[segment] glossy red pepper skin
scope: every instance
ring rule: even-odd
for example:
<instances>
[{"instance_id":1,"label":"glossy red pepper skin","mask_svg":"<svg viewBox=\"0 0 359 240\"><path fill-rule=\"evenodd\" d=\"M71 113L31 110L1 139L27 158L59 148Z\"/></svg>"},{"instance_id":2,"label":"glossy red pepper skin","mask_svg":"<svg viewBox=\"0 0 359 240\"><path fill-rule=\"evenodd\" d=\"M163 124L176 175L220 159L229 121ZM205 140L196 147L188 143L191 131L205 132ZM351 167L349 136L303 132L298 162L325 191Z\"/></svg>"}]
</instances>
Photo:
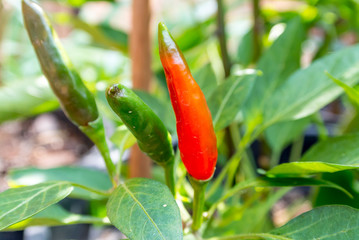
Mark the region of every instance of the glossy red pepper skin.
<instances>
[{"instance_id":1,"label":"glossy red pepper skin","mask_svg":"<svg viewBox=\"0 0 359 240\"><path fill-rule=\"evenodd\" d=\"M179 145L182 160L189 174L194 178L198 180L207 180L211 178L214 172L217 159L217 148L216 137L213 126L211 114L208 107L203 93L195 80L194 80L183 55L167 28L163 23L159 23L158 29L159 51L162 64L164 68L167 83L173 108L176 116L176 122Z\"/></svg>"}]
</instances>

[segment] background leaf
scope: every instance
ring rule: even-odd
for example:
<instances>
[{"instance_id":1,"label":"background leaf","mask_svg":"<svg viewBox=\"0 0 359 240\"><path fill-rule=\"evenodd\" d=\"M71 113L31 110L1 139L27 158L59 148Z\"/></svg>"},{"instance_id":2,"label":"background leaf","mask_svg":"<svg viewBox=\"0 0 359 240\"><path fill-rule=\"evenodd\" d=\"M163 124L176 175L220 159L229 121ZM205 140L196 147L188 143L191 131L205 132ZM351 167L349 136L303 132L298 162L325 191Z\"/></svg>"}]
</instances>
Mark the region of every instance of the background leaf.
<instances>
[{"instance_id":1,"label":"background leaf","mask_svg":"<svg viewBox=\"0 0 359 240\"><path fill-rule=\"evenodd\" d=\"M300 67L301 46L305 36L305 29L301 18L295 18L288 23L283 33L278 38L262 56L258 62L257 69L263 72L262 76L257 76L254 81L252 90L246 103L245 113L247 122L250 122L262 115L264 109L264 105L278 87L296 70Z\"/></svg>"},{"instance_id":2,"label":"background leaf","mask_svg":"<svg viewBox=\"0 0 359 240\"><path fill-rule=\"evenodd\" d=\"M342 187L329 181L322 180L318 179L308 178L277 178L261 177L256 179L245 181L235 185L232 189L228 190L223 197L213 204L210 211L214 211L218 204L248 188L261 187L288 187L309 186L315 186L320 187L333 188L339 190L343 193L350 197L352 197L348 191Z\"/></svg>"},{"instance_id":3,"label":"background leaf","mask_svg":"<svg viewBox=\"0 0 359 240\"><path fill-rule=\"evenodd\" d=\"M25 220L15 224L7 228L6 227L6 231L16 231L24 229L31 226L58 226L76 224L84 224L82 223L91 224L109 224L108 219L103 219L96 217L77 214L69 212L64 209L60 206L55 204L56 205L52 205L31 217Z\"/></svg>"},{"instance_id":4,"label":"background leaf","mask_svg":"<svg viewBox=\"0 0 359 240\"><path fill-rule=\"evenodd\" d=\"M0 231L11 225L28 218L44 209L49 206L58 202L63 199L70 194L73 189L70 183L64 182L48 182L26 187L9 189L1 193L0 194Z\"/></svg>"},{"instance_id":5,"label":"background leaf","mask_svg":"<svg viewBox=\"0 0 359 240\"><path fill-rule=\"evenodd\" d=\"M242 104L248 95L250 85L250 81L253 77L252 78L248 77L247 78L231 77L224 82L215 89L208 101L208 105L210 109L212 116L214 127L216 131L220 130L226 127L235 119L236 115L240 112Z\"/></svg>"},{"instance_id":6,"label":"background leaf","mask_svg":"<svg viewBox=\"0 0 359 240\"><path fill-rule=\"evenodd\" d=\"M237 57L239 63L244 66L248 66L254 59L253 49L254 45L253 40L253 29L250 29L242 38L239 45L238 44Z\"/></svg>"},{"instance_id":7,"label":"background leaf","mask_svg":"<svg viewBox=\"0 0 359 240\"><path fill-rule=\"evenodd\" d=\"M303 157L299 162L286 163L276 166L267 172L267 176L274 175L280 176L295 175L305 175L326 172L333 172L350 169L355 169L359 168L359 148L356 146L359 141L359 133L330 138L319 143L312 147Z\"/></svg>"},{"instance_id":8,"label":"background leaf","mask_svg":"<svg viewBox=\"0 0 359 240\"><path fill-rule=\"evenodd\" d=\"M211 66L212 65L208 63L193 73L193 76L195 80L200 87L206 98L208 102L208 100L211 95L216 88L217 87L217 83L216 76Z\"/></svg>"},{"instance_id":9,"label":"background leaf","mask_svg":"<svg viewBox=\"0 0 359 240\"><path fill-rule=\"evenodd\" d=\"M45 182L50 181L67 181L73 183L79 184L96 190L105 191L109 190L112 186L110 179L106 173L98 170L86 168L76 167L58 167L60 168L44 169L33 168L19 169L15 169L10 171L9 176L9 185L14 187L15 186L27 186ZM85 190L81 188L75 187L70 196L75 198L88 199L103 199L104 196Z\"/></svg>"},{"instance_id":10,"label":"background leaf","mask_svg":"<svg viewBox=\"0 0 359 240\"><path fill-rule=\"evenodd\" d=\"M210 223L205 230L204 237L220 236L226 236L230 237L234 235L234 234L259 232L268 231L273 229L272 223L269 219L269 213L274 204L284 196L290 189L288 188L284 189L284 188L277 191L270 195L265 199L259 199L253 202L248 202L247 204L243 204L235 206L228 206L225 212L223 213L224 217L220 220L216 219ZM249 238L242 238L245 239L251 239ZM212 239L215 240L216 238Z\"/></svg>"},{"instance_id":11,"label":"background leaf","mask_svg":"<svg viewBox=\"0 0 359 240\"><path fill-rule=\"evenodd\" d=\"M134 178L127 181L122 184L114 191L109 200L107 206L109 220L122 232L131 239L146 239L151 240L166 239L171 240L182 239L183 235L182 230L182 225L180 213L177 205L172 195L167 186L153 180L149 179Z\"/></svg>"},{"instance_id":12,"label":"background leaf","mask_svg":"<svg viewBox=\"0 0 359 240\"><path fill-rule=\"evenodd\" d=\"M276 124L273 125L266 129L265 134L265 136L271 148L275 152L279 152L294 140L298 138L303 132L310 122L310 118L308 117L309 118L305 118L292 121L283 122Z\"/></svg>"},{"instance_id":13,"label":"background leaf","mask_svg":"<svg viewBox=\"0 0 359 240\"><path fill-rule=\"evenodd\" d=\"M344 206L325 206L314 209L295 218L283 226L270 232L271 234L286 237L290 239L315 239L338 240L356 239L359 234L359 210Z\"/></svg>"},{"instance_id":14,"label":"background leaf","mask_svg":"<svg viewBox=\"0 0 359 240\"><path fill-rule=\"evenodd\" d=\"M135 90L135 93L151 108L162 121L170 133L175 133L176 131L176 122L174 113L171 105L169 101L166 103L154 96L142 91Z\"/></svg>"},{"instance_id":15,"label":"background leaf","mask_svg":"<svg viewBox=\"0 0 359 240\"><path fill-rule=\"evenodd\" d=\"M45 78L40 78L29 81L17 81L13 83L0 87L0 123L17 118L21 118L28 117L42 113L54 110L58 108L59 104L51 90Z\"/></svg>"},{"instance_id":16,"label":"background leaf","mask_svg":"<svg viewBox=\"0 0 359 240\"><path fill-rule=\"evenodd\" d=\"M335 83L339 86L342 87L345 92L349 98L349 99L358 110L359 108L359 91L354 88L349 86L343 82L338 79L337 79L328 73L327 72L328 77Z\"/></svg>"},{"instance_id":17,"label":"background leaf","mask_svg":"<svg viewBox=\"0 0 359 240\"><path fill-rule=\"evenodd\" d=\"M273 93L272 97L266 102L264 109L264 125L269 126L275 123L288 120L303 118L316 112L339 96L344 91L338 86L332 82L324 72L327 71L338 77L346 84L351 86L359 81L359 44L334 53L318 60L304 70L299 70L295 73Z\"/></svg>"},{"instance_id":18,"label":"background leaf","mask_svg":"<svg viewBox=\"0 0 359 240\"><path fill-rule=\"evenodd\" d=\"M318 188L313 196L312 203L314 207L337 204L350 206L359 209L359 191L357 187L356 188L357 182L357 178L356 174L354 170L348 170L332 173L325 173L321 174L321 179L332 182L344 188L349 192L350 192L353 197L349 197L342 192L332 188Z\"/></svg>"},{"instance_id":19,"label":"background leaf","mask_svg":"<svg viewBox=\"0 0 359 240\"><path fill-rule=\"evenodd\" d=\"M110 138L111 142L112 142L123 151L129 148L135 144L136 143L136 139L132 134L126 127L125 125L120 125L122 126L117 127L115 131L111 137Z\"/></svg>"}]
</instances>

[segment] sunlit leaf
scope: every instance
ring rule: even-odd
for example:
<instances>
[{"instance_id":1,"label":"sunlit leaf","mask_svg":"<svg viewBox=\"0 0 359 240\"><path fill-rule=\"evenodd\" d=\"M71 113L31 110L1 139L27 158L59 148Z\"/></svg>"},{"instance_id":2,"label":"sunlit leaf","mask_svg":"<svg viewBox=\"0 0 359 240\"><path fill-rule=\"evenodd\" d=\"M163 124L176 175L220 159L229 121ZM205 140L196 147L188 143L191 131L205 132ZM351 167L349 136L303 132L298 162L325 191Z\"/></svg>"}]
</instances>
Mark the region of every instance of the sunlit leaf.
<instances>
[{"instance_id":1,"label":"sunlit leaf","mask_svg":"<svg viewBox=\"0 0 359 240\"><path fill-rule=\"evenodd\" d=\"M67 181L73 183L78 184L97 190L101 191L105 191L109 190L112 186L110 179L106 173L98 170L86 168L76 167L57 167L59 168L45 169L33 168L15 169L11 170L9 174L9 185L14 186L25 186L34 185L39 183L43 183L49 181ZM102 199L105 197L103 195L99 195L81 188L75 187L74 191L71 193L71 197L79 198L84 199Z\"/></svg>"},{"instance_id":2,"label":"sunlit leaf","mask_svg":"<svg viewBox=\"0 0 359 240\"><path fill-rule=\"evenodd\" d=\"M153 240L157 239L176 240L181 240L183 236L182 229L182 224L179 209L172 195L167 186L153 180L147 179L134 178L122 183L112 194L107 205L109 219L118 229L131 239Z\"/></svg>"},{"instance_id":3,"label":"sunlit leaf","mask_svg":"<svg viewBox=\"0 0 359 240\"><path fill-rule=\"evenodd\" d=\"M56 203L63 199L70 194L73 189L72 184L65 182L48 182L26 187L9 189L1 193L0 194L0 230L4 229L9 226L16 223L28 218L46 208L51 205Z\"/></svg>"}]
</instances>

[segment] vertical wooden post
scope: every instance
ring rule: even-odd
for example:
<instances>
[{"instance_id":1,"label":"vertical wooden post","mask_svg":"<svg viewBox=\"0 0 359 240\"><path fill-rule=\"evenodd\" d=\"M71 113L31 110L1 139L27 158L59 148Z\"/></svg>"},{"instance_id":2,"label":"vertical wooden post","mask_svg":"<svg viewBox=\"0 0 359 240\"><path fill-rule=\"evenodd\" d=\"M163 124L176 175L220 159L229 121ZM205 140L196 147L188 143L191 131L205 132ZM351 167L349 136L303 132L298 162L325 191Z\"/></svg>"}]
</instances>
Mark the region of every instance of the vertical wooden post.
<instances>
[{"instance_id":1,"label":"vertical wooden post","mask_svg":"<svg viewBox=\"0 0 359 240\"><path fill-rule=\"evenodd\" d=\"M149 90L151 77L151 52L150 48L151 44L150 37L150 0L132 0L132 28L130 36L130 54L132 62L132 77L133 87L136 89L145 90ZM137 145L131 148L130 165L130 177L151 177L151 160L146 155L142 153Z\"/></svg>"},{"instance_id":2,"label":"vertical wooden post","mask_svg":"<svg viewBox=\"0 0 359 240\"><path fill-rule=\"evenodd\" d=\"M1 80L2 74L2 69L3 59L1 50L1 46L4 36L5 29L7 24L7 22L11 13L11 11L8 7L6 10L3 1L4 0L0 0L0 87L2 84L2 78Z\"/></svg>"}]
</instances>

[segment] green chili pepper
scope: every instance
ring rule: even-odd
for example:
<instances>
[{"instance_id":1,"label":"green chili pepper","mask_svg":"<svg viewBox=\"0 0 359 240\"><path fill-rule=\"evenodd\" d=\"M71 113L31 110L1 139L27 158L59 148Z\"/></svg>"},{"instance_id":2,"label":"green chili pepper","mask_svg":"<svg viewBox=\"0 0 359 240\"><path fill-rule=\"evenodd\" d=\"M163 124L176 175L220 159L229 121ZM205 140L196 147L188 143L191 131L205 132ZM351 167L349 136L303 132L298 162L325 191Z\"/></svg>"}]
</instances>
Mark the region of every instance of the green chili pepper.
<instances>
[{"instance_id":1,"label":"green chili pepper","mask_svg":"<svg viewBox=\"0 0 359 240\"><path fill-rule=\"evenodd\" d=\"M122 121L136 138L138 142L140 149L144 152L157 163L161 165L169 161L173 158L173 151L171 143L171 136L162 122L157 115L153 112L151 108L144 103L132 90L120 84L115 84L108 88L106 92L106 96L109 103L114 112L120 117Z\"/></svg>"},{"instance_id":2,"label":"green chili pepper","mask_svg":"<svg viewBox=\"0 0 359 240\"><path fill-rule=\"evenodd\" d=\"M40 6L33 2L26 0L22 0L22 6L23 16L25 25L32 44L39 60L42 70L48 81L53 91L59 100L63 110L69 119L81 129L96 145L99 149L104 159L112 181L116 186L116 180L114 179L115 167L110 158L108 147L106 141L102 119L99 115L94 97L86 87L71 63L56 34L48 18Z\"/></svg>"},{"instance_id":3,"label":"green chili pepper","mask_svg":"<svg viewBox=\"0 0 359 240\"><path fill-rule=\"evenodd\" d=\"M46 15L38 4L25 0L22 3L24 22L29 36L41 65L42 70L48 81L53 91L59 100L64 111L71 121L80 126L87 126L89 122L96 120L99 116L94 98L87 88L86 88L79 75L75 70L71 63L60 42Z\"/></svg>"},{"instance_id":4,"label":"green chili pepper","mask_svg":"<svg viewBox=\"0 0 359 240\"><path fill-rule=\"evenodd\" d=\"M165 168L166 172L166 181L173 193L174 192L173 179L173 170L174 154L171 142L171 136L162 122L157 115L153 112L151 108L144 103L132 90L120 84L116 84L109 87L106 91L106 96L109 104L116 114L120 117L122 121L136 138L139 146L141 150L157 163Z\"/></svg>"}]
</instances>

